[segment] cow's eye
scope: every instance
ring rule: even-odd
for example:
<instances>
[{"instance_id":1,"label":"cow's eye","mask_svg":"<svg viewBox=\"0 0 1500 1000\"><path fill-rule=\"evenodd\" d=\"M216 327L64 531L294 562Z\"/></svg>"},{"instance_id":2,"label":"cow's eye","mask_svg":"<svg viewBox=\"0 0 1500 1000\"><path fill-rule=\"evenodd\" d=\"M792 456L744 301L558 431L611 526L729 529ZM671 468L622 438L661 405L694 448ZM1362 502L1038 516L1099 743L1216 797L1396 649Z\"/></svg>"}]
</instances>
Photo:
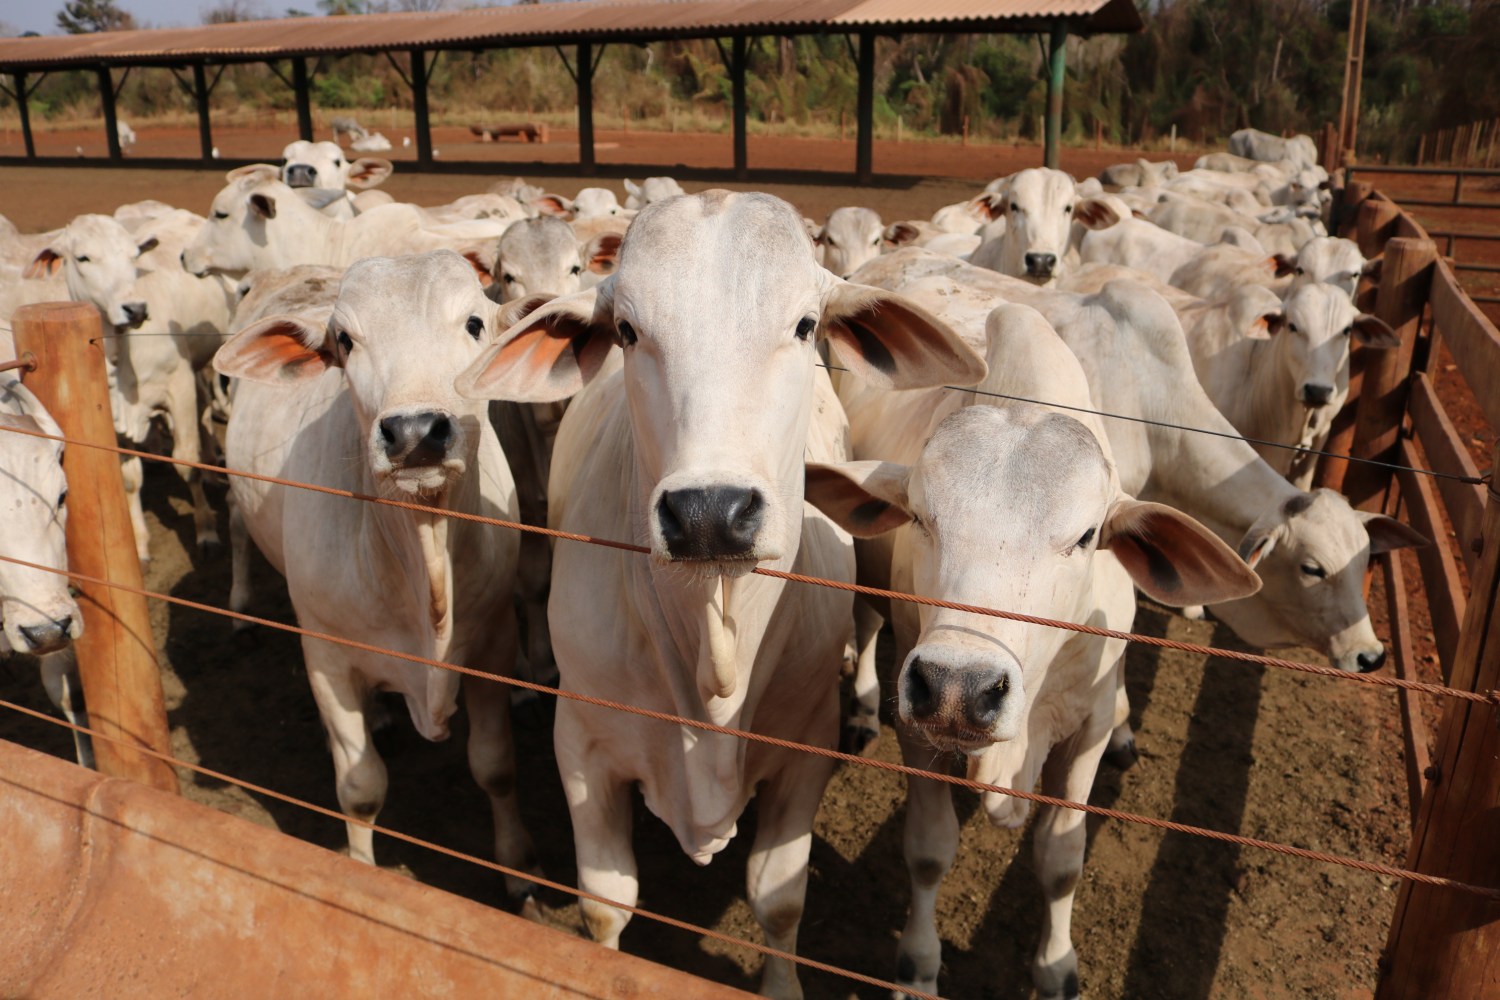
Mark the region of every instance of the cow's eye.
<instances>
[{"instance_id":1,"label":"cow's eye","mask_svg":"<svg viewBox=\"0 0 1500 1000\"><path fill-rule=\"evenodd\" d=\"M67 501L68 491L65 487L60 494L57 503L57 509L61 510Z\"/></svg>"},{"instance_id":2,"label":"cow's eye","mask_svg":"<svg viewBox=\"0 0 1500 1000\"><path fill-rule=\"evenodd\" d=\"M1295 269L1295 273L1297 276L1301 276L1305 275L1305 271L1303 267L1298 267Z\"/></svg>"},{"instance_id":3,"label":"cow's eye","mask_svg":"<svg viewBox=\"0 0 1500 1000\"><path fill-rule=\"evenodd\" d=\"M881 245L882 239L881 237L878 237L873 240L871 245L877 247Z\"/></svg>"},{"instance_id":4,"label":"cow's eye","mask_svg":"<svg viewBox=\"0 0 1500 1000\"><path fill-rule=\"evenodd\" d=\"M212 214L215 220L224 220L229 218L228 212L216 211Z\"/></svg>"},{"instance_id":5,"label":"cow's eye","mask_svg":"<svg viewBox=\"0 0 1500 1000\"><path fill-rule=\"evenodd\" d=\"M351 336L345 331L340 331L337 335L337 341L342 350L347 354L352 353L354 345Z\"/></svg>"},{"instance_id":6,"label":"cow's eye","mask_svg":"<svg viewBox=\"0 0 1500 1000\"><path fill-rule=\"evenodd\" d=\"M502 273L502 280L508 284L514 284L516 281L515 277L509 273Z\"/></svg>"},{"instance_id":7,"label":"cow's eye","mask_svg":"<svg viewBox=\"0 0 1500 1000\"><path fill-rule=\"evenodd\" d=\"M823 241L824 245L831 247L836 247L835 241L830 237L824 236Z\"/></svg>"},{"instance_id":8,"label":"cow's eye","mask_svg":"<svg viewBox=\"0 0 1500 1000\"><path fill-rule=\"evenodd\" d=\"M571 267L570 272L571 275L576 276L580 274L582 269L580 265L576 264Z\"/></svg>"},{"instance_id":9,"label":"cow's eye","mask_svg":"<svg viewBox=\"0 0 1500 1000\"><path fill-rule=\"evenodd\" d=\"M637 342L638 338L637 334L632 325L627 321L621 321L617 323L618 336L621 347L627 347L632 346Z\"/></svg>"},{"instance_id":10,"label":"cow's eye","mask_svg":"<svg viewBox=\"0 0 1500 1000\"><path fill-rule=\"evenodd\" d=\"M479 316L470 316L467 321L466 326L467 331L471 337L478 340L484 331L484 322Z\"/></svg>"},{"instance_id":11,"label":"cow's eye","mask_svg":"<svg viewBox=\"0 0 1500 1000\"><path fill-rule=\"evenodd\" d=\"M798 340L807 341L816 329L817 325L817 318L814 316L804 316L798 323L795 331L795 335Z\"/></svg>"},{"instance_id":12,"label":"cow's eye","mask_svg":"<svg viewBox=\"0 0 1500 1000\"><path fill-rule=\"evenodd\" d=\"M1345 337L1352 335L1352 324L1350 327L1346 327L1342 332Z\"/></svg>"},{"instance_id":13,"label":"cow's eye","mask_svg":"<svg viewBox=\"0 0 1500 1000\"><path fill-rule=\"evenodd\" d=\"M1327 574L1323 568L1313 563L1307 563L1300 567L1302 573L1310 577L1321 579L1326 578Z\"/></svg>"},{"instance_id":14,"label":"cow's eye","mask_svg":"<svg viewBox=\"0 0 1500 1000\"><path fill-rule=\"evenodd\" d=\"M1069 205L1064 208L1064 214L1071 214L1073 211L1073 205Z\"/></svg>"},{"instance_id":15,"label":"cow's eye","mask_svg":"<svg viewBox=\"0 0 1500 1000\"><path fill-rule=\"evenodd\" d=\"M1075 544L1075 548L1081 548L1086 549L1095 537L1096 531L1095 527L1091 527L1080 536Z\"/></svg>"}]
</instances>

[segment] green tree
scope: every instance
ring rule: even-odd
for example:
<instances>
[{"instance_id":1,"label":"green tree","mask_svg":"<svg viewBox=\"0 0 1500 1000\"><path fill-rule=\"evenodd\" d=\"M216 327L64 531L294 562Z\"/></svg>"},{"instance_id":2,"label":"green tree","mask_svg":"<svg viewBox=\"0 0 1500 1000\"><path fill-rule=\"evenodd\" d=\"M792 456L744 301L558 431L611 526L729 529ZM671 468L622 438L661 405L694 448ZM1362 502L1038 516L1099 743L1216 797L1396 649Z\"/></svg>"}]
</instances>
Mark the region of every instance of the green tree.
<instances>
[{"instance_id":1,"label":"green tree","mask_svg":"<svg viewBox=\"0 0 1500 1000\"><path fill-rule=\"evenodd\" d=\"M128 12L118 7L114 0L69 0L57 14L58 27L71 34L79 34L133 29L137 26L134 17Z\"/></svg>"}]
</instances>

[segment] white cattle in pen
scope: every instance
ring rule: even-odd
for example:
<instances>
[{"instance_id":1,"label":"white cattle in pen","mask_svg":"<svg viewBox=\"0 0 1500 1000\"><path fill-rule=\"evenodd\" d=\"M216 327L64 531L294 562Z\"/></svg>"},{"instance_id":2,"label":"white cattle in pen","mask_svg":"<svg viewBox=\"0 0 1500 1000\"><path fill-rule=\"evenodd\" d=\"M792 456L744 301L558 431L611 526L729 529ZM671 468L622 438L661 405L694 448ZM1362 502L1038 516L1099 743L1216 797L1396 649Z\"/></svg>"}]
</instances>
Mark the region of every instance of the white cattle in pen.
<instances>
[{"instance_id":1,"label":"white cattle in pen","mask_svg":"<svg viewBox=\"0 0 1500 1000\"><path fill-rule=\"evenodd\" d=\"M845 278L865 262L880 254L884 241L884 225L878 213L868 208L860 207L841 207L830 212L814 241L824 267L836 275Z\"/></svg>"},{"instance_id":2,"label":"white cattle in pen","mask_svg":"<svg viewBox=\"0 0 1500 1000\"><path fill-rule=\"evenodd\" d=\"M1310 136L1299 134L1286 139L1250 127L1231 133L1228 144L1228 153L1248 159L1266 162L1292 161L1300 166L1311 167L1318 165L1318 154L1316 144Z\"/></svg>"},{"instance_id":3,"label":"white cattle in pen","mask_svg":"<svg viewBox=\"0 0 1500 1000\"><path fill-rule=\"evenodd\" d=\"M1076 359L1038 312L941 276L901 283L900 291L974 340L987 341L988 375L971 394L942 389L902 394L849 386L845 393L857 451L886 459L808 468L808 499L857 537L894 531L888 565L861 568L861 576L898 591L1129 632L1135 616L1134 584L1168 604L1248 596L1260 582L1228 546L1182 513L1156 504L1138 502L1121 491L1099 419L982 394L1018 395L1087 410L1090 390ZM1045 794L1086 802L1117 716L1124 641L897 601L892 608L896 638L897 731L907 765L932 768L934 751L959 751L969 758L969 775L983 781L1030 791L1041 778ZM948 785L911 778L903 842L912 885L911 908L898 950L900 984L935 994L941 961L935 906L940 883L956 856L960 833ZM1034 836L1037 875L1047 907L1031 975L1040 997L1077 997L1078 961L1069 930L1073 896L1083 866L1086 835L1083 813L1049 807L1042 811ZM987 792L983 801L992 823L1018 827L1028 815L1026 802Z\"/></svg>"},{"instance_id":4,"label":"white cattle in pen","mask_svg":"<svg viewBox=\"0 0 1500 1000\"><path fill-rule=\"evenodd\" d=\"M394 171L391 161L376 157L362 157L351 161L345 157L343 150L337 143L326 141L314 142L298 140L287 145L282 154L283 163L280 172L281 179L290 187L344 191L351 188L360 190L373 188L384 182Z\"/></svg>"},{"instance_id":5,"label":"white cattle in pen","mask_svg":"<svg viewBox=\"0 0 1500 1000\"><path fill-rule=\"evenodd\" d=\"M1164 229L1205 244L1213 244L1220 241L1225 231L1233 227L1247 229L1268 252L1294 254L1304 244L1319 235L1317 228L1305 218L1293 217L1286 221L1266 221L1261 217L1251 217L1229 208L1195 199L1167 196L1147 213L1148 220Z\"/></svg>"},{"instance_id":6,"label":"white cattle in pen","mask_svg":"<svg viewBox=\"0 0 1500 1000\"><path fill-rule=\"evenodd\" d=\"M638 210L652 203L685 194L679 183L671 177L648 177L639 186L627 178L622 182L627 194L625 209Z\"/></svg>"},{"instance_id":7,"label":"white cattle in pen","mask_svg":"<svg viewBox=\"0 0 1500 1000\"><path fill-rule=\"evenodd\" d=\"M960 234L974 234L986 225L1003 217L1004 196L998 193L986 192L965 201L941 207L931 217L930 224L945 232Z\"/></svg>"},{"instance_id":8,"label":"white cattle in pen","mask_svg":"<svg viewBox=\"0 0 1500 1000\"><path fill-rule=\"evenodd\" d=\"M588 219L608 217L631 218L635 211L621 206L615 193L607 188L589 187L581 189L574 198L549 193L533 196L527 203L541 214L566 216L571 219Z\"/></svg>"},{"instance_id":9,"label":"white cattle in pen","mask_svg":"<svg viewBox=\"0 0 1500 1000\"><path fill-rule=\"evenodd\" d=\"M1379 277L1380 259L1366 260L1355 243L1347 239L1332 237L1317 237L1302 246L1293 257L1280 259L1277 264L1281 270L1290 270L1292 277L1291 288L1317 283L1332 285L1344 291L1353 300L1361 277Z\"/></svg>"},{"instance_id":10,"label":"white cattle in pen","mask_svg":"<svg viewBox=\"0 0 1500 1000\"><path fill-rule=\"evenodd\" d=\"M1117 203L1103 197L1079 197L1074 179L1061 171L1046 169L1026 169L1012 176L995 214L1005 220L1004 233L981 244L969 258L974 264L1014 277L1021 277L1043 286L1065 275L1078 264L1078 244L1084 231L1110 227L1125 217Z\"/></svg>"},{"instance_id":11,"label":"white cattle in pen","mask_svg":"<svg viewBox=\"0 0 1500 1000\"><path fill-rule=\"evenodd\" d=\"M1262 590L1253 597L1212 606L1213 612L1249 644L1267 649L1301 645L1322 651L1339 670L1364 672L1380 668L1386 653L1372 627L1362 591L1369 556L1390 549L1423 544L1427 541L1393 518L1356 511L1333 490L1302 491L1281 476L1245 443L1199 385L1181 327L1169 304L1145 286L1127 281L1110 283L1098 295L1084 296L1049 291L918 249L906 249L880 257L859 272L860 280L881 286L939 274L1039 309L1077 356L1088 379L1094 405L1103 412L1152 421L1104 419L1123 489L1138 498L1169 504L1198 519L1239 552L1262 578ZM1184 428L1207 429L1221 437Z\"/></svg>"},{"instance_id":12,"label":"white cattle in pen","mask_svg":"<svg viewBox=\"0 0 1500 1000\"><path fill-rule=\"evenodd\" d=\"M1115 187L1134 187L1151 188L1158 187L1179 175L1179 168L1174 161L1165 161L1153 163L1141 157L1132 163L1124 163L1112 165L1102 170L1098 178L1103 184Z\"/></svg>"},{"instance_id":13,"label":"white cattle in pen","mask_svg":"<svg viewBox=\"0 0 1500 1000\"><path fill-rule=\"evenodd\" d=\"M362 257L455 249L468 259L476 271L489 279L485 257L511 220L481 220L445 225L430 225L426 214L417 206L399 203L374 207L347 221L327 217L309 206L276 177L276 168L261 164L229 172L229 184L213 200L209 221L181 257L185 269L198 276L216 272L236 277L254 269L274 269L312 263L345 268Z\"/></svg>"},{"instance_id":14,"label":"white cattle in pen","mask_svg":"<svg viewBox=\"0 0 1500 1000\"><path fill-rule=\"evenodd\" d=\"M1165 282L1179 269L1190 263L1206 250L1205 244L1166 230L1147 220L1128 218L1109 228L1086 232L1080 244L1080 261L1083 265L1096 264L1113 264L1148 273ZM1264 262L1267 256L1256 244L1256 257ZM1253 241L1253 237L1241 230L1247 241Z\"/></svg>"},{"instance_id":15,"label":"white cattle in pen","mask_svg":"<svg viewBox=\"0 0 1500 1000\"><path fill-rule=\"evenodd\" d=\"M1200 298L1211 300L1220 298L1233 288L1246 284L1258 284L1282 295L1290 286L1293 268L1287 264L1288 255L1275 256L1266 251L1256 240L1248 247L1229 242L1222 242L1209 246L1173 271L1168 279L1170 284Z\"/></svg>"},{"instance_id":16,"label":"white cattle in pen","mask_svg":"<svg viewBox=\"0 0 1500 1000\"><path fill-rule=\"evenodd\" d=\"M842 412L817 361L816 340L825 335L850 376L906 387L979 380L984 362L956 335L895 295L849 284L816 265L800 214L773 196L712 191L648 206L636 219L620 251L616 273L596 288L552 301L507 333L459 383L461 391L488 397L543 401L575 394L559 433L549 493L551 523L560 529L650 545L649 556L578 543L556 546L550 607L555 653L565 689L825 747L836 746L839 725L838 676L853 613L849 594L749 573L758 565L849 582L854 572L851 540L803 501L804 462L846 459ZM631 799L636 787L693 859L706 864L728 843L751 796L758 798L758 827L749 862L747 899L772 948L793 951L803 907L813 818L832 767L827 759L561 700L554 730L558 761L573 820L580 886L605 898L634 905L639 891L631 834ZM580 907L593 938L616 948L629 915L585 897ZM801 996L793 964L770 956L761 980L764 994Z\"/></svg>"},{"instance_id":17,"label":"white cattle in pen","mask_svg":"<svg viewBox=\"0 0 1500 1000\"><path fill-rule=\"evenodd\" d=\"M502 224L530 217L532 212L516 198L491 192L464 196L444 205L425 207L418 206L426 224L440 226L473 221L491 220Z\"/></svg>"},{"instance_id":18,"label":"white cattle in pen","mask_svg":"<svg viewBox=\"0 0 1500 1000\"><path fill-rule=\"evenodd\" d=\"M261 316L222 347L214 362L220 373L240 379L226 439L229 467L511 521L518 513L510 473L482 404L465 401L453 389L454 378L538 299L500 307L488 300L468 263L449 251L407 257L364 259L349 268L330 309L286 314ZM510 676L517 647L512 599L517 543L515 532L460 520L230 477L238 513L263 554L284 575L301 626L387 649ZM420 733L429 740L447 739L461 685L469 711L468 759L475 779L491 800L497 861L518 870L534 867L532 845L518 814L506 688L497 682L306 637L302 642L307 672L332 748L340 807L351 818L373 822L387 796L387 772L371 742L364 706L376 690L400 692ZM352 857L373 863L373 833L350 822L348 835ZM517 897L530 893L524 879L507 878L508 890Z\"/></svg>"}]
</instances>

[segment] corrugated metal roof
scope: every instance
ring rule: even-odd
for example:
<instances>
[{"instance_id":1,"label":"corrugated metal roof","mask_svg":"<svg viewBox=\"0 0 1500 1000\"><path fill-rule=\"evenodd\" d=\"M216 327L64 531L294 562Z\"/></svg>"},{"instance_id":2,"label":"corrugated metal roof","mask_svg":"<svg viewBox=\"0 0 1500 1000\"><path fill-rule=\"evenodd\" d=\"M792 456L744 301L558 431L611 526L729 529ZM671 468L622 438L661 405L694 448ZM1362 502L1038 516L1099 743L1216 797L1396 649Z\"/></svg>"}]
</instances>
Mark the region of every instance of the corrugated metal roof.
<instances>
[{"instance_id":1,"label":"corrugated metal roof","mask_svg":"<svg viewBox=\"0 0 1500 1000\"><path fill-rule=\"evenodd\" d=\"M691 37L843 31L858 28L986 31L1031 30L1042 22L1063 18L1082 33L1138 31L1143 25L1132 0L580 0L449 12L380 14L253 21L209 26L25 38L0 39L0 73L79 65L175 64L251 60L300 55L423 48L432 49Z\"/></svg>"}]
</instances>

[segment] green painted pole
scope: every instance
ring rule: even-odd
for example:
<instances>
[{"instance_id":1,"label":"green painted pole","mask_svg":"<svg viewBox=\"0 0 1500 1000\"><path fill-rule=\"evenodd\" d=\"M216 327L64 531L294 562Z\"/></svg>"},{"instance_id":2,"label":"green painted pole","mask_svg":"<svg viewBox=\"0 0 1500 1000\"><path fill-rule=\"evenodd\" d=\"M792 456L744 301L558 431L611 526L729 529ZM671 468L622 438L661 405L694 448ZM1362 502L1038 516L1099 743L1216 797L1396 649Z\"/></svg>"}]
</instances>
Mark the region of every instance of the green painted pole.
<instances>
[{"instance_id":1,"label":"green painted pole","mask_svg":"<svg viewBox=\"0 0 1500 1000\"><path fill-rule=\"evenodd\" d=\"M1066 44L1068 29L1064 20L1053 21L1050 37L1048 92L1048 100L1045 130L1044 164L1047 168L1059 169L1062 112L1066 62Z\"/></svg>"}]
</instances>

